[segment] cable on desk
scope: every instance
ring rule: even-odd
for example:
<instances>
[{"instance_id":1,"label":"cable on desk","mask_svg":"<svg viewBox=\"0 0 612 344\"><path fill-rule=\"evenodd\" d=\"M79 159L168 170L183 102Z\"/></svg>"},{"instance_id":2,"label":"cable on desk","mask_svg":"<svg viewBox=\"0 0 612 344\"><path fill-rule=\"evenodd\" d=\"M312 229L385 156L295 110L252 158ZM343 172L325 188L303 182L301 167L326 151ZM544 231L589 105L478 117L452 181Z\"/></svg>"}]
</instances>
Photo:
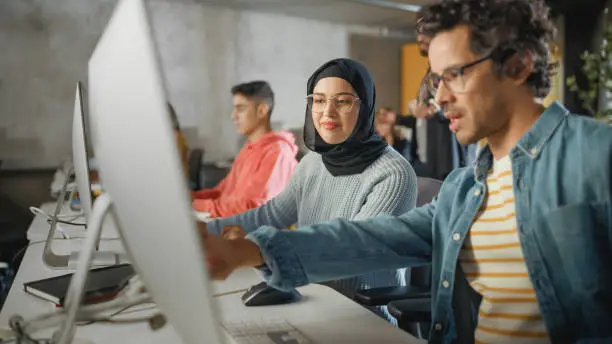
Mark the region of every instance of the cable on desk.
<instances>
[{"instance_id":1,"label":"cable on desk","mask_svg":"<svg viewBox=\"0 0 612 344\"><path fill-rule=\"evenodd\" d=\"M81 306L78 312L77 318L86 321L96 316L97 314L115 309L119 307L124 307L152 302L151 296L145 293L145 294L134 296L130 295L126 295L123 297L117 297L113 300L97 304ZM60 309L52 312L40 315L27 321L23 329L28 333L35 333L41 330L57 326L61 324L66 318L66 309Z\"/></svg>"},{"instance_id":2,"label":"cable on desk","mask_svg":"<svg viewBox=\"0 0 612 344\"><path fill-rule=\"evenodd\" d=\"M66 224L76 226L85 227L88 225L85 223L77 223L63 220L59 219L56 219L58 220L54 220L58 223ZM51 219L47 219L47 223L51 224L53 220Z\"/></svg>"},{"instance_id":3,"label":"cable on desk","mask_svg":"<svg viewBox=\"0 0 612 344\"><path fill-rule=\"evenodd\" d=\"M115 323L125 324L143 322L148 321L152 318L156 316L157 314L142 317L123 319L113 319L117 316L136 312L140 312L154 309L158 308L156 304L151 302L137 305L133 305L127 306L108 315L93 319L88 321L77 323L77 326L83 327L84 326L89 326L89 325L102 322L107 323ZM130 311L129 310L137 306L146 305L147 303L150 307L141 308Z\"/></svg>"},{"instance_id":4,"label":"cable on desk","mask_svg":"<svg viewBox=\"0 0 612 344\"><path fill-rule=\"evenodd\" d=\"M134 278L131 282L131 287L120 294L122 296L110 301L100 304L83 306L79 313L79 318L89 318L89 320L79 322L75 325L81 327L97 323L127 324L144 322L148 322L149 326L152 330L157 330L163 328L167 322L166 316L158 312L154 314L141 317L122 319L116 319L116 317L125 314L146 311L156 309L157 306L146 292L141 292L144 286L139 278ZM40 316L26 324L21 316L16 316L12 317L9 322L11 327L16 335L16 338L5 341L0 341L0 344L53 344L52 339L33 339L27 332L34 333L42 329L55 326L62 321L65 315L64 309ZM213 294L212 297L219 297L243 292L248 289L241 289L228 292ZM106 316L99 316L96 314L105 311L121 305L124 307ZM148 307L133 309L136 306L150 305ZM140 290L140 295L134 295L139 292Z\"/></svg>"},{"instance_id":5,"label":"cable on desk","mask_svg":"<svg viewBox=\"0 0 612 344\"><path fill-rule=\"evenodd\" d=\"M29 341L25 341L25 339L21 339L19 342L17 338L12 338L14 339L11 339L0 341L0 344L53 344L52 339L29 339Z\"/></svg>"},{"instance_id":6,"label":"cable on desk","mask_svg":"<svg viewBox=\"0 0 612 344\"><path fill-rule=\"evenodd\" d=\"M35 207L30 207L29 209L31 213L35 215L36 216L40 216L38 215L44 216L47 220L48 221L53 219L53 218L50 214L46 213L39 208ZM66 232L66 231L62 229L58 222L57 224L56 222L56 230L61 234L63 238L68 239L70 239L70 237ZM56 215L58 216L54 216L59 220L61 217L65 217L60 214ZM76 217L71 219L72 220L76 219Z\"/></svg>"},{"instance_id":7,"label":"cable on desk","mask_svg":"<svg viewBox=\"0 0 612 344\"><path fill-rule=\"evenodd\" d=\"M60 220L66 221L70 223L71 222L79 218L84 216L84 213L79 213L75 214L58 214L56 217ZM37 207L32 206L30 207L29 208L30 212L35 215L41 215L47 218L48 219L52 219L53 217L52 215L45 212L41 209Z\"/></svg>"},{"instance_id":8,"label":"cable on desk","mask_svg":"<svg viewBox=\"0 0 612 344\"><path fill-rule=\"evenodd\" d=\"M17 344L52 344L52 339L34 339L25 331L23 327L24 323L24 319L21 317L14 317L9 320L10 326L13 330L15 337L8 340L4 340L0 342L0 344L16 343Z\"/></svg>"},{"instance_id":9,"label":"cable on desk","mask_svg":"<svg viewBox=\"0 0 612 344\"><path fill-rule=\"evenodd\" d=\"M21 316L16 315L10 318L9 322L9 326L13 331L16 338L8 340L0 341L0 344L53 344L53 339L34 339L28 334L34 333L47 328L51 328L59 325L65 318L65 309L55 311L41 315L33 319L26 322ZM125 297L99 304L83 306L79 313L78 317L84 319L95 318L96 314L119 307L129 308L136 305L140 305L152 302L151 297L147 294L135 296L127 295ZM139 322L150 321L160 316L159 313L155 315L140 319L124 319L123 321Z\"/></svg>"},{"instance_id":10,"label":"cable on desk","mask_svg":"<svg viewBox=\"0 0 612 344\"><path fill-rule=\"evenodd\" d=\"M248 288L244 288L246 289L242 289L226 292L213 294L212 296L213 298L230 295L234 294L241 293L248 291Z\"/></svg>"},{"instance_id":11,"label":"cable on desk","mask_svg":"<svg viewBox=\"0 0 612 344\"><path fill-rule=\"evenodd\" d=\"M16 338L5 340L0 341L0 344L53 344L53 343L52 339L34 339L30 337L29 339L23 338L18 339Z\"/></svg>"},{"instance_id":12,"label":"cable on desk","mask_svg":"<svg viewBox=\"0 0 612 344\"><path fill-rule=\"evenodd\" d=\"M88 225L85 223L76 223L71 221L84 216L83 212L78 214L66 214L62 215L60 214L56 216L56 229L61 235L61 237L55 237L54 239L64 239L69 240L73 239L86 238L86 235L80 236L72 236L68 235L67 231L60 226L60 224L66 224L76 226L85 227ZM44 216L47 220L47 223L51 223L53 220L53 216L43 211L39 208L31 206L29 209L32 214ZM99 240L118 240L121 238L102 238ZM66 217L68 220L61 219Z\"/></svg>"},{"instance_id":13,"label":"cable on desk","mask_svg":"<svg viewBox=\"0 0 612 344\"><path fill-rule=\"evenodd\" d=\"M36 244L45 243L46 241L47 240L42 240L40 241L30 242L26 245L17 251L11 260L10 266L13 266L18 257L24 253L27 248L31 246Z\"/></svg>"}]
</instances>

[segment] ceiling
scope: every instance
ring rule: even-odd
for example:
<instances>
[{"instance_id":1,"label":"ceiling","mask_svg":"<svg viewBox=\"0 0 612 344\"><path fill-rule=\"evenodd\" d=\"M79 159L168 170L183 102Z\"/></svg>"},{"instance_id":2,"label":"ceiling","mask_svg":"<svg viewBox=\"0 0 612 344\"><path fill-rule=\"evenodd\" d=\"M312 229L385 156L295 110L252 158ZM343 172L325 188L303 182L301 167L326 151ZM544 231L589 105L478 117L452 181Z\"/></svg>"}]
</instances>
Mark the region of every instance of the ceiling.
<instances>
[{"instance_id":1,"label":"ceiling","mask_svg":"<svg viewBox=\"0 0 612 344\"><path fill-rule=\"evenodd\" d=\"M390 37L414 38L414 25L416 18L416 14L422 5L433 3L438 0L190 0L205 4L230 8L280 14L299 17L370 28ZM574 7L581 7L605 2L605 0L546 0L553 10L553 14L559 14L572 13Z\"/></svg>"},{"instance_id":2,"label":"ceiling","mask_svg":"<svg viewBox=\"0 0 612 344\"><path fill-rule=\"evenodd\" d=\"M415 12L419 10L420 6L436 0L301 0L196 0L204 4L273 13L326 21L349 25L358 25L375 27L395 33L412 35L414 30Z\"/></svg>"}]
</instances>

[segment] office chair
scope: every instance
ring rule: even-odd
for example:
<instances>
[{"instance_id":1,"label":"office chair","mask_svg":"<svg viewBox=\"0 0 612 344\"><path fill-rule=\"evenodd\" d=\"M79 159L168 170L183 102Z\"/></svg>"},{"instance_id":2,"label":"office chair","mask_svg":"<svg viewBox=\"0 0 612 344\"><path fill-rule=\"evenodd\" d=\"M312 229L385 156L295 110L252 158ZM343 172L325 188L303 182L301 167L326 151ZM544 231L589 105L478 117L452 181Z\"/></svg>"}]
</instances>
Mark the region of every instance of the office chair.
<instances>
[{"instance_id":1,"label":"office chair","mask_svg":"<svg viewBox=\"0 0 612 344\"><path fill-rule=\"evenodd\" d=\"M419 321L411 321L405 313L401 323L396 315L399 327L409 332L414 335L423 338L429 331L429 327L431 319L428 318L431 293L431 265L422 266L411 268L406 282L407 286L395 287L386 287L367 289L358 291L355 296L355 301L366 306L377 306L386 305L393 301L413 299L416 305L421 304L426 304L427 315L414 315ZM438 194L442 184L441 181L429 178L421 177L417 177L417 207L422 206L432 201ZM388 311L395 316L392 311L391 307Z\"/></svg>"},{"instance_id":2,"label":"office chair","mask_svg":"<svg viewBox=\"0 0 612 344\"><path fill-rule=\"evenodd\" d=\"M201 189L201 177L200 172L202 163L202 159L204 154L204 150L199 148L190 150L192 151L189 154L188 166L189 170L189 186L191 190L196 191Z\"/></svg>"},{"instance_id":3,"label":"office chair","mask_svg":"<svg viewBox=\"0 0 612 344\"><path fill-rule=\"evenodd\" d=\"M389 313L397 319L398 327L420 338L427 338L430 331L431 321L431 266L412 268L409 286L403 287L396 287L376 288L359 291L355 298L357 302L368 306L383 305L387 304ZM453 309L457 336L454 343L459 344L473 344L477 312L481 299L480 295L471 288L460 266L457 266L453 294ZM434 179L417 177L418 186L417 206L425 205L432 200L438 193L442 183Z\"/></svg>"},{"instance_id":4,"label":"office chair","mask_svg":"<svg viewBox=\"0 0 612 344\"><path fill-rule=\"evenodd\" d=\"M482 297L470 286L460 265L456 266L455 280L452 299L453 316L455 324L456 337L452 344L474 344L475 340L474 336L478 311ZM407 331L420 338L428 338L424 335L429 333L429 327L432 319L431 314L431 297L426 297L422 298L417 298L393 301L388 304L388 312L397 319L399 327ZM419 327L414 324L423 324L425 323L429 325L426 327ZM409 331L417 329L417 333Z\"/></svg>"}]
</instances>

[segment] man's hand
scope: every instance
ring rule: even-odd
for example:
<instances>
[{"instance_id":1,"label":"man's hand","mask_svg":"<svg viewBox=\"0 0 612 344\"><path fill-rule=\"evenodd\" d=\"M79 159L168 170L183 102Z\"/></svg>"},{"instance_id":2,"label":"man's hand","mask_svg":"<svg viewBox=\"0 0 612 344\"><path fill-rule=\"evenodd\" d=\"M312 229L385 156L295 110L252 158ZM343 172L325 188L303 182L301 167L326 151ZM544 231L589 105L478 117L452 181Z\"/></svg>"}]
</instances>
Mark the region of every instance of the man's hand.
<instances>
[{"instance_id":1,"label":"man's hand","mask_svg":"<svg viewBox=\"0 0 612 344\"><path fill-rule=\"evenodd\" d=\"M235 225L229 225L231 226L226 226L222 228L222 233L223 238L231 240L236 239L241 239L245 237L247 233L246 233L242 227Z\"/></svg>"},{"instance_id":2,"label":"man's hand","mask_svg":"<svg viewBox=\"0 0 612 344\"><path fill-rule=\"evenodd\" d=\"M433 116L437 111L436 107L431 104L425 104L419 103L415 98L408 103L408 106L412 116L419 118L427 119Z\"/></svg>"},{"instance_id":3,"label":"man's hand","mask_svg":"<svg viewBox=\"0 0 612 344\"><path fill-rule=\"evenodd\" d=\"M192 198L193 200L198 199L215 199L219 197L221 193L217 190L213 189L202 189L204 190L193 191L192 194Z\"/></svg>"},{"instance_id":4,"label":"man's hand","mask_svg":"<svg viewBox=\"0 0 612 344\"><path fill-rule=\"evenodd\" d=\"M209 272L213 280L225 280L235 269L245 266L253 267L262 265L264 263L258 246L252 241L245 239L237 239L229 240L219 236L208 234L205 223L199 222L198 227L202 244L205 250L207 263Z\"/></svg>"}]
</instances>

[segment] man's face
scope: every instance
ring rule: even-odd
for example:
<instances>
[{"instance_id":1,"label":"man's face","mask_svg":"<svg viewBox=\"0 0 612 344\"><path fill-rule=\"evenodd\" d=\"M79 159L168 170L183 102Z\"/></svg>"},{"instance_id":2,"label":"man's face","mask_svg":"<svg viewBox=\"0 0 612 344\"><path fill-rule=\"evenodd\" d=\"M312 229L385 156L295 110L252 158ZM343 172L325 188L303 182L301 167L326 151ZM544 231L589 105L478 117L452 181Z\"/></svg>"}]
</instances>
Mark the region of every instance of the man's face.
<instances>
[{"instance_id":1,"label":"man's face","mask_svg":"<svg viewBox=\"0 0 612 344\"><path fill-rule=\"evenodd\" d=\"M263 113L262 108L266 104L261 104L254 99L245 96L241 94L235 94L233 97L233 106L232 119L236 127L236 129L240 134L248 136L265 122L267 114Z\"/></svg>"},{"instance_id":2,"label":"man's face","mask_svg":"<svg viewBox=\"0 0 612 344\"><path fill-rule=\"evenodd\" d=\"M384 109L380 109L378 114L375 120L375 127L380 136L388 135L391 132L396 121L397 116L395 112Z\"/></svg>"},{"instance_id":3,"label":"man's face","mask_svg":"<svg viewBox=\"0 0 612 344\"><path fill-rule=\"evenodd\" d=\"M443 74L454 77L452 82L443 81L439 83L435 97L436 102L444 109L444 116L451 120L449 127L456 134L458 141L464 144L474 143L499 131L508 123L509 119L507 103L517 86L504 77L498 76L494 70L493 62L489 59L458 72L463 66L483 58L470 50L470 32L467 26L459 26L451 30L438 33L432 40L429 52L429 59L432 73L439 75ZM448 84L453 84L457 90L449 90Z\"/></svg>"},{"instance_id":4,"label":"man's face","mask_svg":"<svg viewBox=\"0 0 612 344\"><path fill-rule=\"evenodd\" d=\"M397 114L393 111L382 109L381 108L379 115L377 119L378 120L382 123L390 125L394 125L396 121L397 117Z\"/></svg>"}]
</instances>

